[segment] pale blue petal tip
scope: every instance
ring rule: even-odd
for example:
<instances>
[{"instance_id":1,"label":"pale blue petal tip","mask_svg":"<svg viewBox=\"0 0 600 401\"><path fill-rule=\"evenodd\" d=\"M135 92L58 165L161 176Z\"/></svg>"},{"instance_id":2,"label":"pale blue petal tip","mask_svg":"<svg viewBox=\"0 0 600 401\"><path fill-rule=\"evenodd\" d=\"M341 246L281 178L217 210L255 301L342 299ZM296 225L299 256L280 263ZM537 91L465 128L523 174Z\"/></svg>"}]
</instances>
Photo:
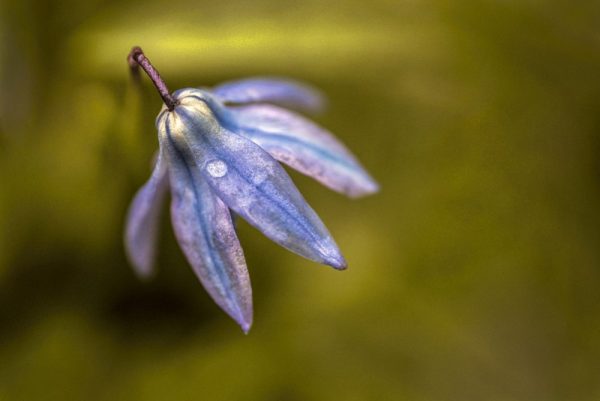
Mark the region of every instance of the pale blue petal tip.
<instances>
[{"instance_id":1,"label":"pale blue petal tip","mask_svg":"<svg viewBox=\"0 0 600 401\"><path fill-rule=\"evenodd\" d=\"M242 330L246 335L249 334L250 328L251 330L252 323L246 322L242 322L244 323L240 323Z\"/></svg>"},{"instance_id":2,"label":"pale blue petal tip","mask_svg":"<svg viewBox=\"0 0 600 401\"><path fill-rule=\"evenodd\" d=\"M248 334L252 326L253 322L253 312L251 307L248 309L242 309L239 305L236 308L235 312L232 311L228 313L231 318L238 324L244 333L244 334Z\"/></svg>"},{"instance_id":3,"label":"pale blue petal tip","mask_svg":"<svg viewBox=\"0 0 600 401\"><path fill-rule=\"evenodd\" d=\"M368 176L368 178L363 182L362 186L361 191L351 194L349 194L349 197L355 199L364 197L372 195L379 192L381 188L379 184L372 177Z\"/></svg>"},{"instance_id":4,"label":"pale blue petal tip","mask_svg":"<svg viewBox=\"0 0 600 401\"><path fill-rule=\"evenodd\" d=\"M348 266L347 262L341 253L336 245L332 245L323 251L322 250L323 258L322 263L326 265L330 266L337 270L345 270Z\"/></svg>"},{"instance_id":5,"label":"pale blue petal tip","mask_svg":"<svg viewBox=\"0 0 600 401\"><path fill-rule=\"evenodd\" d=\"M253 322L253 307L250 299L250 305L242 303L244 302L236 303L235 307L229 313L230 317L238 324L244 333L244 334L248 334L252 326Z\"/></svg>"},{"instance_id":6,"label":"pale blue petal tip","mask_svg":"<svg viewBox=\"0 0 600 401\"><path fill-rule=\"evenodd\" d=\"M348 266L347 262L341 255L338 257L329 259L326 264L332 267L337 270L346 270Z\"/></svg>"},{"instance_id":7,"label":"pale blue petal tip","mask_svg":"<svg viewBox=\"0 0 600 401\"><path fill-rule=\"evenodd\" d=\"M143 268L143 269L139 267L138 268L134 268L134 272L137 277L142 281L147 282L151 281L155 276L156 275L156 271L154 270L154 266L150 266L149 268Z\"/></svg>"}]
</instances>

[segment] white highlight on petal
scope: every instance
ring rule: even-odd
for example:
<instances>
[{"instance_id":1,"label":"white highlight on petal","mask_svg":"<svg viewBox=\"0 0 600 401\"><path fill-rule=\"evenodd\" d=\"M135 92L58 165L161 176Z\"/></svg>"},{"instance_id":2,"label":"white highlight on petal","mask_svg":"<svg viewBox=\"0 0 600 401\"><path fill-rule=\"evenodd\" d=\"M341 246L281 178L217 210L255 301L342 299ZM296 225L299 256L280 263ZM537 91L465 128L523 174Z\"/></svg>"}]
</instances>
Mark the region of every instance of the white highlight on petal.
<instances>
[{"instance_id":1,"label":"white highlight on petal","mask_svg":"<svg viewBox=\"0 0 600 401\"><path fill-rule=\"evenodd\" d=\"M207 163L206 168L207 172L213 177L218 178L220 178L226 175L228 171L228 169L227 165L224 161L220 160L215 160Z\"/></svg>"}]
</instances>

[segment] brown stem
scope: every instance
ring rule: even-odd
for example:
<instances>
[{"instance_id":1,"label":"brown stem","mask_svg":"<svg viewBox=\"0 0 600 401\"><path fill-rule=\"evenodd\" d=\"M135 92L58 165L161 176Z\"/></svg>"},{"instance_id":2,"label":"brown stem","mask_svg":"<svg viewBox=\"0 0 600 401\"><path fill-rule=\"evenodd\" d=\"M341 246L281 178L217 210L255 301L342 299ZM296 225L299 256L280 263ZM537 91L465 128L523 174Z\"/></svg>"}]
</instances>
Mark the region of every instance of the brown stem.
<instances>
[{"instance_id":1,"label":"brown stem","mask_svg":"<svg viewBox=\"0 0 600 401\"><path fill-rule=\"evenodd\" d=\"M139 78L139 66L143 69L152 81L159 93L163 101L169 110L172 111L175 107L177 103L170 93L165 83L158 72L153 66L145 55L140 47L136 46L132 48L132 49L127 58L128 63L131 69L132 75Z\"/></svg>"}]
</instances>

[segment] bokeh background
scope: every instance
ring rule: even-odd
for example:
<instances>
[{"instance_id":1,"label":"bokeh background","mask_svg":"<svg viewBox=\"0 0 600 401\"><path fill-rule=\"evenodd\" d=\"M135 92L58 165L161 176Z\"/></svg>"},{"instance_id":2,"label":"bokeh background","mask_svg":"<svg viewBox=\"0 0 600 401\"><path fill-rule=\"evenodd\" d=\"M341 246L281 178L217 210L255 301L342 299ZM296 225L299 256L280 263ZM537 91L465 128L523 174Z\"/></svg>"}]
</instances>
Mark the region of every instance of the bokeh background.
<instances>
[{"instance_id":1,"label":"bokeh background","mask_svg":"<svg viewBox=\"0 0 600 401\"><path fill-rule=\"evenodd\" d=\"M58 1L2 0L0 10L0 401L11 400L599 400L600 393L600 3L540 0L417 0L327 1L71 0ZM351 267L339 273L284 251L243 222L238 229L253 281L256 323L247 336L210 300L181 255L165 216L157 277L147 284L136 280L125 259L122 246L123 216L136 189L147 179L157 141L153 122L161 102L146 78L141 94L129 80L125 58L132 45L141 45L173 89L256 75L282 75L304 80L322 89L330 101L328 112L315 118L349 145L383 186L379 195L359 200L348 200L295 173L291 176L336 237Z\"/></svg>"}]
</instances>

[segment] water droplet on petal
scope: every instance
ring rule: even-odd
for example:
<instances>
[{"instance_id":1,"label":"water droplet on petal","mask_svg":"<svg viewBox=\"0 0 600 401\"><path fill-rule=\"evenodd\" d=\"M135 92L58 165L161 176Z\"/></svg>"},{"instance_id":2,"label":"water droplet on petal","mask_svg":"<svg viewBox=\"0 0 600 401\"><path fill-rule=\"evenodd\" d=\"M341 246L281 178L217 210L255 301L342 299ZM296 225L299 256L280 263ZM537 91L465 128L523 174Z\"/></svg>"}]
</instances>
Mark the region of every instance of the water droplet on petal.
<instances>
[{"instance_id":1,"label":"water droplet on petal","mask_svg":"<svg viewBox=\"0 0 600 401\"><path fill-rule=\"evenodd\" d=\"M225 162L221 160L215 160L210 162L206 164L206 169L211 176L217 178L223 177L227 174L228 168Z\"/></svg>"}]
</instances>

